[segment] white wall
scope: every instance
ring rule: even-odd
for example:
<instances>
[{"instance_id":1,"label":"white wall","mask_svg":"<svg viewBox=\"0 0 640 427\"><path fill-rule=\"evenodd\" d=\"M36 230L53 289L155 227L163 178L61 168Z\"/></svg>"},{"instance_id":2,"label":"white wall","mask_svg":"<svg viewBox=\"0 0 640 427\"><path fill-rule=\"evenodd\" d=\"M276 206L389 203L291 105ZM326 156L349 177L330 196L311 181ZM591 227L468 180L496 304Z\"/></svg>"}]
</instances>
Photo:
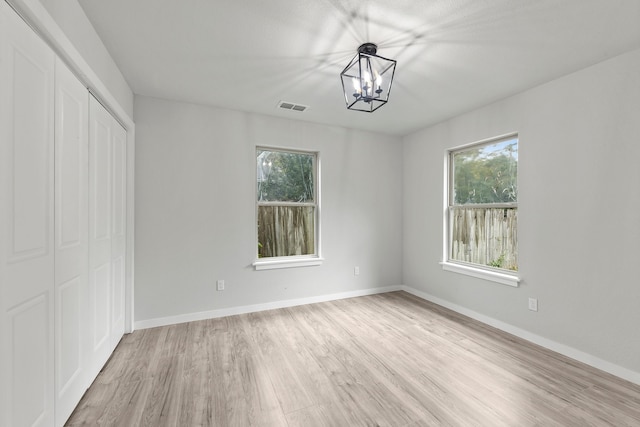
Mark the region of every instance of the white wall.
<instances>
[{"instance_id":1,"label":"white wall","mask_svg":"<svg viewBox=\"0 0 640 427\"><path fill-rule=\"evenodd\" d=\"M198 312L367 289L401 284L402 214L402 146L399 138L233 111L135 96L136 143L136 235L135 310L136 322ZM322 266L263 271L254 271L251 265L255 257L255 145L278 146L321 151L322 254L326 261ZM226 290L220 293L215 290L215 279L226 280ZM360 266L360 276L354 277L353 266Z\"/></svg>"},{"instance_id":2,"label":"white wall","mask_svg":"<svg viewBox=\"0 0 640 427\"><path fill-rule=\"evenodd\" d=\"M133 117L133 94L122 74L94 29L77 0L39 0L67 37L114 97L129 117Z\"/></svg>"},{"instance_id":3,"label":"white wall","mask_svg":"<svg viewBox=\"0 0 640 427\"><path fill-rule=\"evenodd\" d=\"M640 259L640 81L640 51L634 51L405 137L404 142L404 209L403 276L404 284L443 300L560 343L640 374L640 341L638 333L640 322L640 283L637 266ZM442 259L444 149L513 131L519 132L519 251L520 273L524 281L518 289L442 270L438 263ZM539 313L527 311L527 297L539 298Z\"/></svg>"}]
</instances>

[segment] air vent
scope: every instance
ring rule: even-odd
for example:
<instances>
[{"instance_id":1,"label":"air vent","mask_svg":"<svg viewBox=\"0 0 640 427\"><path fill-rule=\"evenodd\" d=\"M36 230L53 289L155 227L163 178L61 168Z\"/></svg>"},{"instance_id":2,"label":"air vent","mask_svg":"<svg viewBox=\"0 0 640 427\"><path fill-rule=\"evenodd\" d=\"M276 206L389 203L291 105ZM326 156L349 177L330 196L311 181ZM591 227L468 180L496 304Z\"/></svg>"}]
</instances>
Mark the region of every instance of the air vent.
<instances>
[{"instance_id":1,"label":"air vent","mask_svg":"<svg viewBox=\"0 0 640 427\"><path fill-rule=\"evenodd\" d=\"M283 109L297 111L302 112L309 108L308 106L297 104L290 102L281 101L278 103L278 107Z\"/></svg>"}]
</instances>

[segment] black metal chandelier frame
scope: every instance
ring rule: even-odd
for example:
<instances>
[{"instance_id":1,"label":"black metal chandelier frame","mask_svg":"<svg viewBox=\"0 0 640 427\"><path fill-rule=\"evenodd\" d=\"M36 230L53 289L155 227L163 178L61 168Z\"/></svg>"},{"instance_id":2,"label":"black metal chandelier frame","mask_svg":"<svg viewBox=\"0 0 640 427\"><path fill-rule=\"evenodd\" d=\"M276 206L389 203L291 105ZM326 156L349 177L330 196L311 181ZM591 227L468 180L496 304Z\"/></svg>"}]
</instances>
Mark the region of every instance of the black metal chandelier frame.
<instances>
[{"instance_id":1,"label":"black metal chandelier frame","mask_svg":"<svg viewBox=\"0 0 640 427\"><path fill-rule=\"evenodd\" d=\"M353 110L371 113L387 103L395 71L397 61L382 57L377 54L377 45L370 43L364 43L358 47L358 52L341 73L342 84L347 108ZM353 85L353 89L349 89L349 82Z\"/></svg>"}]
</instances>

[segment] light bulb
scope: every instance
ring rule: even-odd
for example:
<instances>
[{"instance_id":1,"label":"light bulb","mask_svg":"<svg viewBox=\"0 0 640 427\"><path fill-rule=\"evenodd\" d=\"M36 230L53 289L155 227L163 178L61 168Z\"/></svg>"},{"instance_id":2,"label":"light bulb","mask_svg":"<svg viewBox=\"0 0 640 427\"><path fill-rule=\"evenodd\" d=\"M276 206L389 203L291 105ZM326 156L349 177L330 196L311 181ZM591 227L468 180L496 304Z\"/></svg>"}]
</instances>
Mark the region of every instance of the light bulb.
<instances>
[{"instance_id":1,"label":"light bulb","mask_svg":"<svg viewBox=\"0 0 640 427\"><path fill-rule=\"evenodd\" d=\"M382 77L376 72L375 71L376 79L376 85L378 89L381 89L382 81Z\"/></svg>"},{"instance_id":2,"label":"light bulb","mask_svg":"<svg viewBox=\"0 0 640 427\"><path fill-rule=\"evenodd\" d=\"M364 72L364 76L365 84L368 86L372 85L371 84L371 76L369 72L367 71Z\"/></svg>"},{"instance_id":3,"label":"light bulb","mask_svg":"<svg viewBox=\"0 0 640 427\"><path fill-rule=\"evenodd\" d=\"M352 82L354 87L354 89L358 94L361 93L362 90L360 86L359 81L356 77L352 78Z\"/></svg>"}]
</instances>

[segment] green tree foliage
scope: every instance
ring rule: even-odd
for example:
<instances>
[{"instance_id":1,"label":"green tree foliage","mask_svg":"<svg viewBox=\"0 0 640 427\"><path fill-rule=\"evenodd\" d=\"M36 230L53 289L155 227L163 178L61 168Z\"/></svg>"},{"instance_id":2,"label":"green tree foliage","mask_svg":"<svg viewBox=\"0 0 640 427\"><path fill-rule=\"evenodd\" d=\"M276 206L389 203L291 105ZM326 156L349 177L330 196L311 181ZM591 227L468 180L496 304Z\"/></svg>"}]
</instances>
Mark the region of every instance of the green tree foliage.
<instances>
[{"instance_id":1,"label":"green tree foliage","mask_svg":"<svg viewBox=\"0 0 640 427\"><path fill-rule=\"evenodd\" d=\"M288 202L301 203L314 201L313 154L260 150L257 152L258 182L258 191L257 196L259 201L268 202Z\"/></svg>"},{"instance_id":2,"label":"green tree foliage","mask_svg":"<svg viewBox=\"0 0 640 427\"><path fill-rule=\"evenodd\" d=\"M511 140L474 148L454 153L453 163L454 167L454 205L474 204L505 203L517 202L517 169L518 149L517 140Z\"/></svg>"}]
</instances>

